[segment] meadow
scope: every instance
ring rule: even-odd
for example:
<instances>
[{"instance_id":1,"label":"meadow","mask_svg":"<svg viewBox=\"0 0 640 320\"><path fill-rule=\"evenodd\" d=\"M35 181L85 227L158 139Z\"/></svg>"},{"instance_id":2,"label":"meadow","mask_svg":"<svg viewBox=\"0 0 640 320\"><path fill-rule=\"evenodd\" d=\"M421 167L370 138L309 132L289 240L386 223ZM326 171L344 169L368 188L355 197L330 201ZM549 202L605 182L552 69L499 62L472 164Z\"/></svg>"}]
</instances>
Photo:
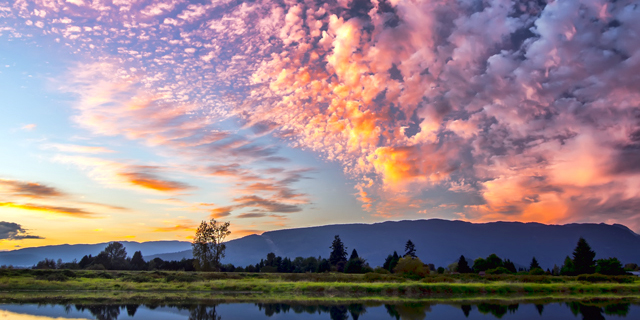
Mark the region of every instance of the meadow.
<instances>
[{"instance_id":1,"label":"meadow","mask_svg":"<svg viewBox=\"0 0 640 320\"><path fill-rule=\"evenodd\" d=\"M446 300L503 299L516 300L544 299L625 298L640 299L640 278L633 276L619 276L585 275L574 277L518 275L488 275L483 277L475 274L429 275L420 279L412 279L394 275L371 273L366 274L316 273L296 274L262 273L181 272L177 271L117 271L0 269L0 302L67 301L106 301L110 302L137 301L256 300L267 301L338 300L342 301L363 300Z\"/></svg>"}]
</instances>

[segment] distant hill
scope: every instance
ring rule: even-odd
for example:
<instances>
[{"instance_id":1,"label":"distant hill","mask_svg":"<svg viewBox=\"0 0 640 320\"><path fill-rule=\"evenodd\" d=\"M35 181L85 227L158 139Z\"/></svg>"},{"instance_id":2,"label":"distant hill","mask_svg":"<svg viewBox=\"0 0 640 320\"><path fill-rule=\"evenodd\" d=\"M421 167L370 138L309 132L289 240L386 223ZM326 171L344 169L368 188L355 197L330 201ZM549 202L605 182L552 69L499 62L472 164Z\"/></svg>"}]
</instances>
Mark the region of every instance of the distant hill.
<instances>
[{"instance_id":1,"label":"distant hill","mask_svg":"<svg viewBox=\"0 0 640 320\"><path fill-rule=\"evenodd\" d=\"M76 259L79 261L84 255L96 255L105 249L108 243L93 244L58 245L27 248L10 251L0 252L0 265L9 265L26 267L35 265L39 261L43 260L47 258L56 260L61 258L65 263ZM176 241L162 241L144 242L120 241L125 247L129 256L132 256L135 251L140 251L147 254L156 254L183 251L191 248L190 242Z\"/></svg>"},{"instance_id":2,"label":"distant hill","mask_svg":"<svg viewBox=\"0 0 640 320\"><path fill-rule=\"evenodd\" d=\"M386 256L396 250L399 254L403 254L406 241L410 239L415 243L418 257L425 262L445 267L463 255L471 260L494 253L503 258L508 258L518 265L528 266L534 255L544 269L551 268L555 264L561 265L567 255L571 255L579 238L584 237L597 254L596 258L616 257L624 263L640 263L640 236L623 225L589 224L547 225L536 223L498 222L481 224L457 221L433 219L412 221L393 221L371 224L345 224L272 231L259 235L252 235L227 242L226 258L222 262L244 266L257 263L270 252L285 257L329 256L331 243L335 235L340 235L350 254L353 248L373 266L382 265ZM158 256L164 260L178 260L191 257L191 248L189 242L153 242L155 250L129 249L128 242L124 242L130 255L137 250L141 250L146 261ZM23 255L32 253L26 250L41 249L33 248L0 253L0 264L24 265L12 261L17 261ZM46 257L70 260L57 252L59 246L48 247ZM84 255L84 245L67 246L78 256ZM102 250L106 244L102 244L96 249L95 254ZM141 246L147 243L133 243ZM34 265L31 261L25 265Z\"/></svg>"},{"instance_id":3,"label":"distant hill","mask_svg":"<svg viewBox=\"0 0 640 320\"><path fill-rule=\"evenodd\" d=\"M623 225L588 224L546 225L538 223L501 222L476 224L468 222L433 219L429 220L386 222L371 224L355 224L333 225L273 231L229 241L227 245L226 257L222 262L244 266L258 262L270 251L282 256L295 257L321 256L327 258L330 252L329 247L335 235L339 235L348 248L348 254L353 248L373 266L382 265L386 256L396 250L399 254L403 254L406 241L410 239L415 243L418 257L426 263L433 263L437 266L445 266L456 261L462 255L471 260L494 253L503 258L509 258L517 265L528 266L534 255L543 268L552 268L554 264L561 265L567 255L571 255L579 238L584 237L597 254L596 258L616 257L624 263L632 262L640 263L640 236ZM191 250L158 256L163 259L172 260L191 257Z\"/></svg>"}]
</instances>

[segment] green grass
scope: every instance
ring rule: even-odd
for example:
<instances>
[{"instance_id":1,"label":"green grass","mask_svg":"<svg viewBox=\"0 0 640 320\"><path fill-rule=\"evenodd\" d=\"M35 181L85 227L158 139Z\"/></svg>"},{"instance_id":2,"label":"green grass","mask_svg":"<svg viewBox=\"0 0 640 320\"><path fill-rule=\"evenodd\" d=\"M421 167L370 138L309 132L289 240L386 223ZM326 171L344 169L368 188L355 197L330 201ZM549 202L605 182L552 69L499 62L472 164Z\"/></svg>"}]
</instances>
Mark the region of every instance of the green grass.
<instances>
[{"instance_id":1,"label":"green grass","mask_svg":"<svg viewBox=\"0 0 640 320\"><path fill-rule=\"evenodd\" d=\"M419 280L410 280L393 275L318 274L210 273L152 271L105 271L35 270L5 270L0 270L0 301L26 301L30 299L104 299L111 298L124 301L128 299L197 299L213 299L238 297L255 299L296 300L321 299L391 300L422 299L522 299L582 297L640 297L640 279L636 277L566 277L505 275L485 277L474 275L457 275L451 276L431 275Z\"/></svg>"}]
</instances>

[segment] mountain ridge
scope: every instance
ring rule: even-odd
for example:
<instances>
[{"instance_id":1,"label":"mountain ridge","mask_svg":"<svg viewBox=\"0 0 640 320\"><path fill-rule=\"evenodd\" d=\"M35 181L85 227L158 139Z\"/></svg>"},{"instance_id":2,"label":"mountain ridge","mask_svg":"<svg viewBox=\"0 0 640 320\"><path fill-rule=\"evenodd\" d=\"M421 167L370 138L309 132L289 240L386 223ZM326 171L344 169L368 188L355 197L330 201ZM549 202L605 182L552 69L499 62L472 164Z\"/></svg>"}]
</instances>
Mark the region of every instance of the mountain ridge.
<instances>
[{"instance_id":1,"label":"mountain ridge","mask_svg":"<svg viewBox=\"0 0 640 320\"><path fill-rule=\"evenodd\" d=\"M226 255L222 262L242 266L258 263L269 251L284 257L328 257L334 235L339 235L350 253L353 248L373 266L382 265L385 257L395 251L402 255L405 242L410 239L415 243L418 255L425 263L433 263L437 266L446 266L464 255L469 260L495 253L502 258L507 258L519 265L528 266L534 255L544 269L562 264L565 257L571 255L579 237L583 237L589 242L599 258L618 257L623 263L640 261L640 236L624 225L614 224L574 223L562 225L550 225L534 222L527 223L504 221L477 223L458 220L430 219L390 221L371 223L337 224L267 231L260 235L251 235L228 241ZM69 251L73 251L77 260L86 254L98 254L108 243L88 245L64 245L39 247L0 252L0 265L30 266L46 257L40 256L39 260L33 249L46 249L49 258L71 261ZM164 260L178 260L191 257L191 246L189 242L179 241L164 241L144 242L122 241L130 256L136 251L141 250L146 261L158 257ZM89 252L84 246L96 246ZM66 252L66 255L57 255L53 252ZM22 265L8 260L23 261Z\"/></svg>"}]
</instances>

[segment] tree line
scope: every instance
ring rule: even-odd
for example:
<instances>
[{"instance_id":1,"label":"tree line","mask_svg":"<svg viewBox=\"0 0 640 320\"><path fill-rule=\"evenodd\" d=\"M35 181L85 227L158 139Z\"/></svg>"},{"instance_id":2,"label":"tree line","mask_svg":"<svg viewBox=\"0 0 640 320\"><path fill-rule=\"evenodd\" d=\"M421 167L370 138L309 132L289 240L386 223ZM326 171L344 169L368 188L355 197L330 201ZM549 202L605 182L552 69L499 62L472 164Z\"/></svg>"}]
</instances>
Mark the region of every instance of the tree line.
<instances>
[{"instance_id":1,"label":"tree line","mask_svg":"<svg viewBox=\"0 0 640 320\"><path fill-rule=\"evenodd\" d=\"M125 246L119 242L111 242L97 256L85 255L80 261L74 260L71 262L62 262L61 258L56 261L46 258L32 267L34 269L68 269L73 270L77 269L98 270L132 270L136 271L153 270L182 271L195 271L194 263L194 259L183 259L179 261L174 260L170 261L165 261L157 257L149 261L145 261L141 251L136 251L132 257L128 257Z\"/></svg>"}]
</instances>

